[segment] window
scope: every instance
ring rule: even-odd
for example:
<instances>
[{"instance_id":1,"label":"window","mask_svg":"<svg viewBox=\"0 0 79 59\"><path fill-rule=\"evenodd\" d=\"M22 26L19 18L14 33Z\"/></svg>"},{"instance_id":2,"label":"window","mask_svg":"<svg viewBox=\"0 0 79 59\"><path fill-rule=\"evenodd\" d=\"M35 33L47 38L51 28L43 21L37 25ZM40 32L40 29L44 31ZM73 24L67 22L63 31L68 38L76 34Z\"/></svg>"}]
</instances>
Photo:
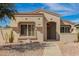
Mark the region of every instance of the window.
<instances>
[{"instance_id":1,"label":"window","mask_svg":"<svg viewBox=\"0 0 79 59\"><path fill-rule=\"evenodd\" d=\"M27 35L27 25L21 25L21 35Z\"/></svg>"},{"instance_id":2,"label":"window","mask_svg":"<svg viewBox=\"0 0 79 59\"><path fill-rule=\"evenodd\" d=\"M21 28L20 35L27 36L34 36L35 31L35 27L34 23L27 23L22 25L21 23Z\"/></svg>"},{"instance_id":3,"label":"window","mask_svg":"<svg viewBox=\"0 0 79 59\"><path fill-rule=\"evenodd\" d=\"M70 30L71 26L69 25L61 25L60 30L61 33L70 33Z\"/></svg>"}]
</instances>

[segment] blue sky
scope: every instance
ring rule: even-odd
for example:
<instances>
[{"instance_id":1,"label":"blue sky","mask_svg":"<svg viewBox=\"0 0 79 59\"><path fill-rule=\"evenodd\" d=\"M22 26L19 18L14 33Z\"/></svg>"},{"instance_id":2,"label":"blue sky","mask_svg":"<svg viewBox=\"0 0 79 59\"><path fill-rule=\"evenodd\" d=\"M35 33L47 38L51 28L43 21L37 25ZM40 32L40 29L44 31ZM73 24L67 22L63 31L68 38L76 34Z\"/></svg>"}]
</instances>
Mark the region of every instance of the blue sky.
<instances>
[{"instance_id":1,"label":"blue sky","mask_svg":"<svg viewBox=\"0 0 79 59\"><path fill-rule=\"evenodd\" d=\"M79 23L79 4L77 3L22 3L20 4L21 3L15 5L17 11L20 12L32 12L32 11L42 8L40 9L44 9L48 11L54 12L61 15L61 19L67 20L77 23ZM5 21L7 22L2 21L1 23L0 21L0 25L4 26L10 22L11 21Z\"/></svg>"}]
</instances>

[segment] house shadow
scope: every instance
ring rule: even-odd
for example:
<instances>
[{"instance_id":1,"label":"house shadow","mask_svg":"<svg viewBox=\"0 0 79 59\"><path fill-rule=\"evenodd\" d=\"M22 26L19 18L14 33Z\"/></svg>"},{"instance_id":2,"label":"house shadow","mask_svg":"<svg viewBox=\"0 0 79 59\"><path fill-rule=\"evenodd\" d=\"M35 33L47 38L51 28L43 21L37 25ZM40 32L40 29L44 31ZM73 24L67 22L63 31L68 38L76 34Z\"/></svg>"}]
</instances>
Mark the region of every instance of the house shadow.
<instances>
[{"instance_id":1,"label":"house shadow","mask_svg":"<svg viewBox=\"0 0 79 59\"><path fill-rule=\"evenodd\" d=\"M21 52L25 52L27 49L27 51L31 51L32 49L32 51L40 49L45 49L43 48L49 46L45 43L34 42L36 43L31 43L19 44L8 45L0 46L0 50L7 50L5 51L9 50L7 51L11 50Z\"/></svg>"}]
</instances>

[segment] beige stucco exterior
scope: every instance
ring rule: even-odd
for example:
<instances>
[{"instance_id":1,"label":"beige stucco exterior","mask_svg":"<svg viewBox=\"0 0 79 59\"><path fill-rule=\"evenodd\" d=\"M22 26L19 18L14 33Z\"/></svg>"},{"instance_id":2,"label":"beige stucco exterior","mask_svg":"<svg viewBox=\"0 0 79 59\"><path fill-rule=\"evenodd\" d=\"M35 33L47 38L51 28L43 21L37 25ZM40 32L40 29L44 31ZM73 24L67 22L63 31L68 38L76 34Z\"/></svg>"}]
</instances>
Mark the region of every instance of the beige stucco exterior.
<instances>
[{"instance_id":1,"label":"beige stucco exterior","mask_svg":"<svg viewBox=\"0 0 79 59\"><path fill-rule=\"evenodd\" d=\"M56 40L60 40L63 41L61 40L62 38L60 31L60 27L62 24L67 25L71 25L71 28L73 28L73 31L69 34L74 33L76 33L75 29L74 24L64 21L63 20L63 24L62 21L61 23L60 16L54 13L50 13L46 11L42 10L38 10L30 13L21 13L15 14L15 19L17 20L13 20L10 24L12 31L13 29L14 38L14 42L17 42L15 43L20 42L27 42L31 41L36 42L42 42L48 40L47 35L47 23L52 22L56 23L56 30L55 28L56 32ZM20 33L20 28L21 30L20 25L22 24L31 23L31 22L35 23L35 35L33 36L21 36ZM70 37L74 36L72 35L73 36L68 36ZM74 38L76 37L75 35Z\"/></svg>"},{"instance_id":2,"label":"beige stucco exterior","mask_svg":"<svg viewBox=\"0 0 79 59\"><path fill-rule=\"evenodd\" d=\"M79 24L75 25L76 29L76 32L79 33Z\"/></svg>"},{"instance_id":3,"label":"beige stucco exterior","mask_svg":"<svg viewBox=\"0 0 79 59\"><path fill-rule=\"evenodd\" d=\"M40 11L42 12L36 12L31 14L33 15L27 15L29 14L23 15L15 15L16 21L14 21L11 23L12 25L12 27L16 27L18 29L18 24L21 22L35 22L36 30L37 33L36 34L35 39L39 41L42 41L47 40L47 23L50 22L55 22L56 24L56 34L57 32L56 37L59 41L60 37L59 38L60 33L60 17L55 15L50 14L46 12ZM18 34L20 33L17 34L16 32L17 37L16 35L16 39L19 38L23 38ZM39 13L37 14L41 13L43 15L34 15L35 13ZM41 30L39 30L40 27ZM18 31L20 30L16 30ZM40 19L40 20L39 21L39 19ZM12 23L13 23L14 24L12 24ZM23 37L24 39L24 36ZM37 37L36 38L36 36L37 36Z\"/></svg>"},{"instance_id":4,"label":"beige stucco exterior","mask_svg":"<svg viewBox=\"0 0 79 59\"><path fill-rule=\"evenodd\" d=\"M44 20L43 22L44 17L41 16L43 15L17 15L15 16L16 20L17 21L12 22L12 24L13 22L12 27L14 27L14 32L16 36L15 40L16 39L24 39L28 40L29 39L33 39L35 41L36 40L37 42L37 38L39 42L39 40L42 41L43 41L43 39L44 33L43 35L44 27L43 29L44 23L43 25ZM26 36L20 36L20 32L19 23L27 23L28 22L34 22L35 24L35 34L37 35L33 36L28 36L30 37ZM17 40L17 42L18 42L18 41Z\"/></svg>"}]
</instances>

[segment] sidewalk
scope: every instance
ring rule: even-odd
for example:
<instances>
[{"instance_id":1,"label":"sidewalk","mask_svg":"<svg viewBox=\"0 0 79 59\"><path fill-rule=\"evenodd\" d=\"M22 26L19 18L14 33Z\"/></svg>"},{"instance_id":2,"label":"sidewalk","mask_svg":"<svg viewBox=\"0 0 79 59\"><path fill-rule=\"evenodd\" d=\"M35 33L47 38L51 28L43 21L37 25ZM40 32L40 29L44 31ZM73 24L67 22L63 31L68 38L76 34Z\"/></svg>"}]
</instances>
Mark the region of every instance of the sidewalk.
<instances>
[{"instance_id":1,"label":"sidewalk","mask_svg":"<svg viewBox=\"0 0 79 59\"><path fill-rule=\"evenodd\" d=\"M48 44L48 46L46 48L45 46L44 53L43 55L46 56L61 56L62 55L60 50L56 43L57 42L50 42L46 44Z\"/></svg>"}]
</instances>

